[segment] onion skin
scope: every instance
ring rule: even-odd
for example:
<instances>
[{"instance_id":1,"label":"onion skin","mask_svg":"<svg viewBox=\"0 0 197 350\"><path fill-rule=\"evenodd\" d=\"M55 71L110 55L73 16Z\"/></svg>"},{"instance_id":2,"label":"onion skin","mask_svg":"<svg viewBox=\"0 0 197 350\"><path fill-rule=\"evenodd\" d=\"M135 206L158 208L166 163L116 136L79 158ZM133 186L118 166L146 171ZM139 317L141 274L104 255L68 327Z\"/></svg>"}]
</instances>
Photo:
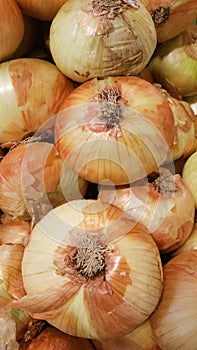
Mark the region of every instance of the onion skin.
<instances>
[{"instance_id":1,"label":"onion skin","mask_svg":"<svg viewBox=\"0 0 197 350\"><path fill-rule=\"evenodd\" d=\"M161 350L195 350L196 346L197 338L196 328L197 316L195 305L197 296L196 282L197 272L197 249L189 252L183 253L173 258L163 267L164 277L164 283L162 295L158 306L150 317L150 321L154 338Z\"/></svg>"},{"instance_id":2,"label":"onion skin","mask_svg":"<svg viewBox=\"0 0 197 350\"><path fill-rule=\"evenodd\" d=\"M1 0L0 15L0 63L10 58L20 44L22 40L24 33L24 24L23 17L22 13L15 0Z\"/></svg>"},{"instance_id":3,"label":"onion skin","mask_svg":"<svg viewBox=\"0 0 197 350\"><path fill-rule=\"evenodd\" d=\"M61 157L65 160L69 167L78 173L83 178L94 183L98 183L105 179L111 180L114 184L119 185L133 182L156 170L160 164L164 162L169 153L169 149L173 143L175 132L173 114L166 99L154 85L147 81L138 77L130 76L119 76L101 80L93 79L82 84L74 90L65 98L60 107L56 118L55 127L55 143ZM118 102L109 104L106 108L120 108L120 123L117 117L117 124L112 120L112 124L107 130L107 118L99 119L99 112L104 104L96 97L105 89L110 91L109 97L112 89L118 89L120 96ZM156 148L153 147L157 144Z\"/></svg>"},{"instance_id":4,"label":"onion skin","mask_svg":"<svg viewBox=\"0 0 197 350\"><path fill-rule=\"evenodd\" d=\"M196 151L188 157L183 167L182 176L185 182L190 190L195 202L196 207L197 209L197 184L196 180L197 174L197 151Z\"/></svg>"},{"instance_id":5,"label":"onion skin","mask_svg":"<svg viewBox=\"0 0 197 350\"><path fill-rule=\"evenodd\" d=\"M27 295L23 298L13 303L13 307L17 307L28 311L34 318L47 320L51 324L62 331L71 335L102 340L116 337L127 334L148 318L158 303L162 289L162 268L160 256L156 245L151 237L141 225L137 225L124 215L121 210L113 206L103 206L98 200L76 200L55 208L32 230L31 237L23 255L22 270L24 284ZM86 239L89 234L93 244L96 238L106 246L106 258L105 277L98 273L89 275L98 266L93 263L91 271L85 276L78 272L70 265L69 248L73 252L74 245L80 249L81 239ZM33 260L35 264L28 264Z\"/></svg>"},{"instance_id":6,"label":"onion skin","mask_svg":"<svg viewBox=\"0 0 197 350\"><path fill-rule=\"evenodd\" d=\"M74 337L64 333L55 328L51 326L46 326L48 327L43 330L42 330L40 334L33 338L29 344L26 348L28 350L77 350L81 349L86 350L93 350L93 348L89 340L78 337Z\"/></svg>"},{"instance_id":7,"label":"onion skin","mask_svg":"<svg viewBox=\"0 0 197 350\"><path fill-rule=\"evenodd\" d=\"M114 5L110 7L105 0L96 2L87 0L68 0L60 9L51 23L49 41L51 54L57 66L66 76L75 81L81 83L96 77L102 78L115 75L125 75L138 74L148 63L155 49L157 41L155 27L150 14L143 4L140 4L139 8L134 8L127 1L113 1ZM103 7L107 9L107 14L104 14ZM97 14L100 5L100 15Z\"/></svg>"},{"instance_id":8,"label":"onion skin","mask_svg":"<svg viewBox=\"0 0 197 350\"><path fill-rule=\"evenodd\" d=\"M45 0L16 0L17 3L21 9L23 13L33 18L45 21L49 21L53 19L60 8L66 1L67 0L48 0L47 5L46 7L46 3Z\"/></svg>"},{"instance_id":9,"label":"onion skin","mask_svg":"<svg viewBox=\"0 0 197 350\"><path fill-rule=\"evenodd\" d=\"M61 73L54 64L40 59L28 58L19 58L0 63L0 104L1 108L0 129L0 144L17 142L35 132L47 121L54 116L65 95L69 94L74 87L72 82Z\"/></svg>"}]
</instances>

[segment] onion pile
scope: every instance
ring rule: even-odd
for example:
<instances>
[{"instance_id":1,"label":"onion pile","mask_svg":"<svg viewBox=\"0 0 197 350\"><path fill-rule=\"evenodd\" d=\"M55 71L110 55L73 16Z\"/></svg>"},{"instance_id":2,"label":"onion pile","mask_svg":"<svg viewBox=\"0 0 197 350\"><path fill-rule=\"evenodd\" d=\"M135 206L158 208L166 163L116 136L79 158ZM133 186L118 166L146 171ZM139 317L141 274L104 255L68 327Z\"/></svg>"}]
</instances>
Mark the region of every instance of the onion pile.
<instances>
[{"instance_id":1,"label":"onion pile","mask_svg":"<svg viewBox=\"0 0 197 350\"><path fill-rule=\"evenodd\" d=\"M197 80L197 0L51 0L47 2L43 0L2 0L0 15L0 349L25 350L39 349L68 350L82 349L93 350L196 350L196 301L197 193L197 110L196 106Z\"/></svg>"}]
</instances>

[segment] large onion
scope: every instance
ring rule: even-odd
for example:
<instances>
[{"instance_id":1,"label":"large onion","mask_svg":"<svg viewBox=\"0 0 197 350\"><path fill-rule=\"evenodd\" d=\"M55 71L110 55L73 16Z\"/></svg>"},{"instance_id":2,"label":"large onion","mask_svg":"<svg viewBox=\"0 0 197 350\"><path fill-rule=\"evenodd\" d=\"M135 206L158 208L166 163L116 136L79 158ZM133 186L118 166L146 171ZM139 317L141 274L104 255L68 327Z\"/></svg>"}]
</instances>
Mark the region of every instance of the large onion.
<instances>
[{"instance_id":1,"label":"large onion","mask_svg":"<svg viewBox=\"0 0 197 350\"><path fill-rule=\"evenodd\" d=\"M111 1L107 0L68 0L60 9L52 22L50 30L50 48L52 56L58 68L67 76L73 80L79 82L83 82L95 77L103 77L111 75L127 75L139 73L148 63L155 49L157 41L155 27L150 14L143 4L138 5L136 1L115 0Z\"/></svg>"},{"instance_id":2,"label":"large onion","mask_svg":"<svg viewBox=\"0 0 197 350\"><path fill-rule=\"evenodd\" d=\"M161 350L196 350L197 336L196 328L197 322L197 311L196 307L197 291L197 249L189 252L183 253L171 259L163 268L164 274L164 285L161 299L158 306L151 316L150 321L153 332L153 335L156 342Z\"/></svg>"},{"instance_id":3,"label":"large onion","mask_svg":"<svg viewBox=\"0 0 197 350\"><path fill-rule=\"evenodd\" d=\"M56 118L55 127L55 138L56 146L60 155L71 169L77 172L82 178L95 183L99 183L104 179L108 179L117 185L133 182L155 170L169 157L169 149L173 143L175 132L173 114L166 99L154 85L147 81L138 77L130 76L118 76L100 80L94 79L84 83L72 91L62 103Z\"/></svg>"},{"instance_id":4,"label":"large onion","mask_svg":"<svg viewBox=\"0 0 197 350\"><path fill-rule=\"evenodd\" d=\"M15 0L1 0L0 13L0 62L4 61L12 56L12 55L21 43L24 33L24 23L22 13L17 4Z\"/></svg>"},{"instance_id":5,"label":"large onion","mask_svg":"<svg viewBox=\"0 0 197 350\"><path fill-rule=\"evenodd\" d=\"M38 128L55 114L62 100L73 88L73 83L60 72L55 65L46 61L40 59L26 58L19 58L0 63L0 108L1 112L0 117L0 143L6 143L8 144L14 141L18 141L24 138L28 135L37 131Z\"/></svg>"},{"instance_id":6,"label":"large onion","mask_svg":"<svg viewBox=\"0 0 197 350\"><path fill-rule=\"evenodd\" d=\"M12 304L13 306L29 311L33 317L46 320L51 324L62 331L71 335L102 340L128 334L148 318L157 305L161 295L162 287L162 268L160 255L157 247L152 238L141 225L134 222L118 208L112 205L103 205L99 200L76 200L62 205L50 211L32 230L29 242L25 249L22 264L22 272L24 284L27 295Z\"/></svg>"},{"instance_id":7,"label":"large onion","mask_svg":"<svg viewBox=\"0 0 197 350\"><path fill-rule=\"evenodd\" d=\"M67 0L48 0L46 5L46 0L16 0L17 3L23 12L24 13L29 16L38 19L45 21L49 21L53 19L59 9L66 1Z\"/></svg>"}]
</instances>

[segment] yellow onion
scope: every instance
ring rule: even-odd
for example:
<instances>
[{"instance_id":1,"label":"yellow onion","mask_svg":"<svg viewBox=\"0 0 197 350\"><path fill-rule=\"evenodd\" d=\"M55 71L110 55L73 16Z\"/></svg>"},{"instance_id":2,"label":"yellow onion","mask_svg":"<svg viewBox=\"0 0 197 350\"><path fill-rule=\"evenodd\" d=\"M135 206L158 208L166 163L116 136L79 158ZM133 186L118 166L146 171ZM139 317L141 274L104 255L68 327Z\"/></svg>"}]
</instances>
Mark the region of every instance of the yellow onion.
<instances>
[{"instance_id":1,"label":"yellow onion","mask_svg":"<svg viewBox=\"0 0 197 350\"><path fill-rule=\"evenodd\" d=\"M50 210L54 207L63 203L71 199L81 198L85 194L87 187L87 181L79 179L78 175L65 166L58 154L55 146L51 143L47 142L35 141L20 144L10 150L3 159L0 164L0 208L4 213L9 215L13 218L26 219L32 219L34 223L39 220Z\"/></svg>"},{"instance_id":2,"label":"yellow onion","mask_svg":"<svg viewBox=\"0 0 197 350\"><path fill-rule=\"evenodd\" d=\"M122 187L118 187L114 189L106 189L105 186L101 187L98 196L101 201L112 203L129 214L132 218L134 220L138 221L145 226L155 241L161 253L166 253L174 250L184 243L191 233L194 225L195 209L195 202L189 190L180 175L176 174L174 175L167 169L161 167L160 173L156 174L145 183Z\"/></svg>"},{"instance_id":3,"label":"yellow onion","mask_svg":"<svg viewBox=\"0 0 197 350\"><path fill-rule=\"evenodd\" d=\"M151 316L150 321L154 338L156 342L161 350L196 350L197 334L196 330L197 318L196 302L197 296L197 251L194 250L189 252L183 253L173 258L163 267L164 277L164 283L162 295L158 306Z\"/></svg>"},{"instance_id":4,"label":"yellow onion","mask_svg":"<svg viewBox=\"0 0 197 350\"><path fill-rule=\"evenodd\" d=\"M188 96L195 95L197 90L197 25L191 25L184 31L174 38L169 40L164 43L158 44L156 49L148 65L148 66L155 82L161 84L163 88L167 90L172 96L179 94L183 97Z\"/></svg>"},{"instance_id":5,"label":"yellow onion","mask_svg":"<svg viewBox=\"0 0 197 350\"><path fill-rule=\"evenodd\" d=\"M185 163L183 168L182 175L184 181L187 185L190 190L193 197L195 201L196 207L197 209L197 152L196 150L193 154L188 157Z\"/></svg>"},{"instance_id":6,"label":"yellow onion","mask_svg":"<svg viewBox=\"0 0 197 350\"><path fill-rule=\"evenodd\" d=\"M26 221L19 219L7 219L7 217L5 221L5 218L0 225L0 244L21 244L25 246L28 240L29 235L31 231L31 225L30 221Z\"/></svg>"},{"instance_id":7,"label":"yellow onion","mask_svg":"<svg viewBox=\"0 0 197 350\"><path fill-rule=\"evenodd\" d=\"M197 12L197 5L196 0L140 0L149 11L155 24L157 35L157 39L158 43L164 42L173 38L178 35L183 31L196 20Z\"/></svg>"},{"instance_id":8,"label":"yellow onion","mask_svg":"<svg viewBox=\"0 0 197 350\"><path fill-rule=\"evenodd\" d=\"M14 141L18 141L24 138L28 135L35 132L41 125L52 117L56 112L62 100L73 88L73 83L60 72L54 64L40 59L28 58L18 58L0 64L0 107L1 111L0 120L0 144L6 143L8 144Z\"/></svg>"},{"instance_id":9,"label":"yellow onion","mask_svg":"<svg viewBox=\"0 0 197 350\"><path fill-rule=\"evenodd\" d=\"M20 44L22 40L24 33L24 24L23 17L22 13L15 0L1 0L0 15L0 62L4 61L11 57Z\"/></svg>"},{"instance_id":10,"label":"yellow onion","mask_svg":"<svg viewBox=\"0 0 197 350\"><path fill-rule=\"evenodd\" d=\"M26 348L28 350L77 350L81 349L86 350L93 350L93 348L89 340L84 338L76 337L66 334L51 326L48 326L42 330L36 337L34 337Z\"/></svg>"},{"instance_id":11,"label":"yellow onion","mask_svg":"<svg viewBox=\"0 0 197 350\"><path fill-rule=\"evenodd\" d=\"M185 97L185 99L190 105L195 115L197 115L197 94L191 96Z\"/></svg>"},{"instance_id":12,"label":"yellow onion","mask_svg":"<svg viewBox=\"0 0 197 350\"><path fill-rule=\"evenodd\" d=\"M22 11L22 12L31 17L45 21L49 21L53 19L57 12L60 8L67 0L48 0L47 3L47 7L45 0L16 0L17 4L18 4Z\"/></svg>"},{"instance_id":13,"label":"yellow onion","mask_svg":"<svg viewBox=\"0 0 197 350\"><path fill-rule=\"evenodd\" d=\"M174 119L175 130L176 130L174 139L172 147L170 149L172 156L173 160L176 160L182 157L185 159L195 151L197 150L197 134L196 130L197 122L197 116L190 105L188 101L180 100L170 95L167 91L168 90L162 89L161 85L155 84L161 92L166 98L173 113Z\"/></svg>"},{"instance_id":14,"label":"yellow onion","mask_svg":"<svg viewBox=\"0 0 197 350\"><path fill-rule=\"evenodd\" d=\"M84 200L71 201L53 209L37 223L31 233L29 242L25 249L22 262L22 272L24 285L27 295L13 303L13 307L26 310L35 318L45 320L58 329L70 335L101 340L122 336L129 333L146 320L154 310L160 298L162 290L162 268L160 254L154 241L143 226L134 222L118 208L112 205L105 205L97 200Z\"/></svg>"},{"instance_id":15,"label":"yellow onion","mask_svg":"<svg viewBox=\"0 0 197 350\"><path fill-rule=\"evenodd\" d=\"M60 9L52 21L49 38L50 50L53 58L58 68L67 76L73 80L79 82L84 82L95 77L103 77L117 75L126 75L137 74L147 65L156 47L157 42L155 26L149 12L142 4L137 1L113 0L83 0L79 2L78 0L68 0Z\"/></svg>"},{"instance_id":16,"label":"yellow onion","mask_svg":"<svg viewBox=\"0 0 197 350\"><path fill-rule=\"evenodd\" d=\"M65 98L60 107L55 122L55 142L59 153L69 167L90 182L98 183L107 178L117 185L127 184L137 180L156 170L167 158L170 162L169 149L173 143L175 132L173 114L166 99L154 85L147 81L138 77L130 76L119 76L99 80L95 78L82 84L76 88Z\"/></svg>"},{"instance_id":17,"label":"yellow onion","mask_svg":"<svg viewBox=\"0 0 197 350\"><path fill-rule=\"evenodd\" d=\"M190 235L181 247L180 247L171 253L173 254L169 255L172 256L172 257L180 254L184 252L187 252L193 250L197 250L197 222L195 222L193 229Z\"/></svg>"},{"instance_id":18,"label":"yellow onion","mask_svg":"<svg viewBox=\"0 0 197 350\"><path fill-rule=\"evenodd\" d=\"M96 350L107 350L111 349L116 350L159 350L159 348L153 339L151 326L150 325L149 319L148 319L133 331L127 335L123 337L108 340L104 342L101 342L97 340L94 340L93 342L94 346L95 344Z\"/></svg>"}]
</instances>

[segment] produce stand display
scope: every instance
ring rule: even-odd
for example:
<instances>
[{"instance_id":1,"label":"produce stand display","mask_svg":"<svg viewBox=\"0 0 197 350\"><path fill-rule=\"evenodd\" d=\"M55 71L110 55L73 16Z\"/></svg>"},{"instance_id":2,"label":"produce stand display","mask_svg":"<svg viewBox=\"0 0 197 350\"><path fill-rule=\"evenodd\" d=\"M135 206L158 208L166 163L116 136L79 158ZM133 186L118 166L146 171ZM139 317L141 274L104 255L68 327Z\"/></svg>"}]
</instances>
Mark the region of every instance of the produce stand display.
<instances>
[{"instance_id":1,"label":"produce stand display","mask_svg":"<svg viewBox=\"0 0 197 350\"><path fill-rule=\"evenodd\" d=\"M46 2L42 0L2 0L0 14L0 350L23 350L196 350L197 338L197 222L196 218L197 200L197 1L193 0L53 0Z\"/></svg>"}]
</instances>

